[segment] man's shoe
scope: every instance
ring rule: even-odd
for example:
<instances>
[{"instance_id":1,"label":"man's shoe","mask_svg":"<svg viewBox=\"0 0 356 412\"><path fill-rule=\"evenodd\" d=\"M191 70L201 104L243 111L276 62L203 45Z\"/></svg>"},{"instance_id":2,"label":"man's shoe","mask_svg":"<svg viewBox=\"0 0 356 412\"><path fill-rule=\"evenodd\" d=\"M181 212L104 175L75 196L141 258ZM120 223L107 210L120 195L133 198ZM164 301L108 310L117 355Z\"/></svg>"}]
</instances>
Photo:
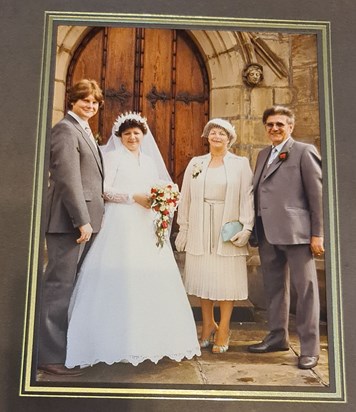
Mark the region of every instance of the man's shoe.
<instances>
[{"instance_id":1,"label":"man's shoe","mask_svg":"<svg viewBox=\"0 0 356 412\"><path fill-rule=\"evenodd\" d=\"M303 369L309 369L313 368L318 364L319 356L310 356L300 355L298 361L298 368Z\"/></svg>"},{"instance_id":2,"label":"man's shoe","mask_svg":"<svg viewBox=\"0 0 356 412\"><path fill-rule=\"evenodd\" d=\"M82 375L86 372L86 368L82 368L76 367L71 369L66 367L62 364L44 364L38 366L38 370L51 375L81 376Z\"/></svg>"},{"instance_id":3,"label":"man's shoe","mask_svg":"<svg viewBox=\"0 0 356 412\"><path fill-rule=\"evenodd\" d=\"M254 353L264 353L282 351L288 351L290 347L286 344L269 344L262 341L262 342L248 346L248 351Z\"/></svg>"}]
</instances>

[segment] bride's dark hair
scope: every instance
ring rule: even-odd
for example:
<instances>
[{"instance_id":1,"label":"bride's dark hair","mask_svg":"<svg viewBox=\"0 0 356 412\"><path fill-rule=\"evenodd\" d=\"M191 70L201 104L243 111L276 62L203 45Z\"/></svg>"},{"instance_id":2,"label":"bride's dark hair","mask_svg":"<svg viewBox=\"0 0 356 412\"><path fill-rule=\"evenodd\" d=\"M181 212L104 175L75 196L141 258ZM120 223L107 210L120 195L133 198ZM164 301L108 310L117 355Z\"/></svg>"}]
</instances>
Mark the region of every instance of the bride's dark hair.
<instances>
[{"instance_id":1,"label":"bride's dark hair","mask_svg":"<svg viewBox=\"0 0 356 412\"><path fill-rule=\"evenodd\" d=\"M144 135L147 133L147 128L144 123L142 123L134 119L128 119L122 123L119 128L115 133L116 136L121 137L122 133L126 130L130 128L134 128L136 127L140 129Z\"/></svg>"}]
</instances>

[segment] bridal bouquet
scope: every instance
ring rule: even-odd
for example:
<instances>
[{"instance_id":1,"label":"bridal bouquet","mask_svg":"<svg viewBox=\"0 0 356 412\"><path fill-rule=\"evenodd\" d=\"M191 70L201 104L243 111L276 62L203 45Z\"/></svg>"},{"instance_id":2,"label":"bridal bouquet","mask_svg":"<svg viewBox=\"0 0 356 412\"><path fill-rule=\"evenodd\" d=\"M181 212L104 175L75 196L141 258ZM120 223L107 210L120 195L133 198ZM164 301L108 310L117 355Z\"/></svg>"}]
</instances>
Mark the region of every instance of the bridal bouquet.
<instances>
[{"instance_id":1,"label":"bridal bouquet","mask_svg":"<svg viewBox=\"0 0 356 412\"><path fill-rule=\"evenodd\" d=\"M178 187L178 185L171 183L173 184L161 185L157 185L151 188L151 207L156 213L156 217L154 222L155 226L155 231L157 238L156 247L163 247L165 241L169 232L169 227L175 211L178 205L180 194Z\"/></svg>"}]
</instances>

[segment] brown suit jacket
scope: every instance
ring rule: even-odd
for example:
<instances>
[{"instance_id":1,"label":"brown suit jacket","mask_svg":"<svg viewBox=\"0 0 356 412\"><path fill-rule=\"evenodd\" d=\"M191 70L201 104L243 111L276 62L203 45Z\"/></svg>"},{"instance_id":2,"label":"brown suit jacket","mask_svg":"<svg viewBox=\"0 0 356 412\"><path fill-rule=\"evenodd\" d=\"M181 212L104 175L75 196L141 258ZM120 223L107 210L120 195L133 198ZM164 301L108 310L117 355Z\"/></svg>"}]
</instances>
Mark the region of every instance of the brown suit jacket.
<instances>
[{"instance_id":1,"label":"brown suit jacket","mask_svg":"<svg viewBox=\"0 0 356 412\"><path fill-rule=\"evenodd\" d=\"M53 127L51 135L50 154L50 164L49 169L50 175L47 202L46 231L50 233L74 233L79 226L90 223L94 233L100 230L104 209L104 204L102 196L104 175L101 154L93 144L87 134L73 117L68 114Z\"/></svg>"},{"instance_id":2,"label":"brown suit jacket","mask_svg":"<svg viewBox=\"0 0 356 412\"><path fill-rule=\"evenodd\" d=\"M257 212L258 203L266 237L269 243L286 245L310 243L311 236L323 236L322 187L321 158L313 145L298 142L290 138L282 149L287 155L284 161L277 157L269 167L264 168L271 150L270 146L264 149L258 155L253 182L255 197L255 207Z\"/></svg>"}]
</instances>

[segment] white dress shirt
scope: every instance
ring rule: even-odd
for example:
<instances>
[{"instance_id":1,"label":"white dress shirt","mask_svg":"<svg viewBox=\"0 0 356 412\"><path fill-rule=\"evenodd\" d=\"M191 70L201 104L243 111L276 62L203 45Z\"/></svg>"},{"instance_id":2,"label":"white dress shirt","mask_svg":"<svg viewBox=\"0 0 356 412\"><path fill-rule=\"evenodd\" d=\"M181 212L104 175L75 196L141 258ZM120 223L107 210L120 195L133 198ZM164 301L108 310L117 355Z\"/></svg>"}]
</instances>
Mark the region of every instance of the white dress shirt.
<instances>
[{"instance_id":1,"label":"white dress shirt","mask_svg":"<svg viewBox=\"0 0 356 412\"><path fill-rule=\"evenodd\" d=\"M87 134L89 137L95 148L98 149L97 143L92 132L88 122L79 117L79 116L72 111L68 111L68 114L72 116L75 120L77 120L80 125Z\"/></svg>"}]
</instances>

